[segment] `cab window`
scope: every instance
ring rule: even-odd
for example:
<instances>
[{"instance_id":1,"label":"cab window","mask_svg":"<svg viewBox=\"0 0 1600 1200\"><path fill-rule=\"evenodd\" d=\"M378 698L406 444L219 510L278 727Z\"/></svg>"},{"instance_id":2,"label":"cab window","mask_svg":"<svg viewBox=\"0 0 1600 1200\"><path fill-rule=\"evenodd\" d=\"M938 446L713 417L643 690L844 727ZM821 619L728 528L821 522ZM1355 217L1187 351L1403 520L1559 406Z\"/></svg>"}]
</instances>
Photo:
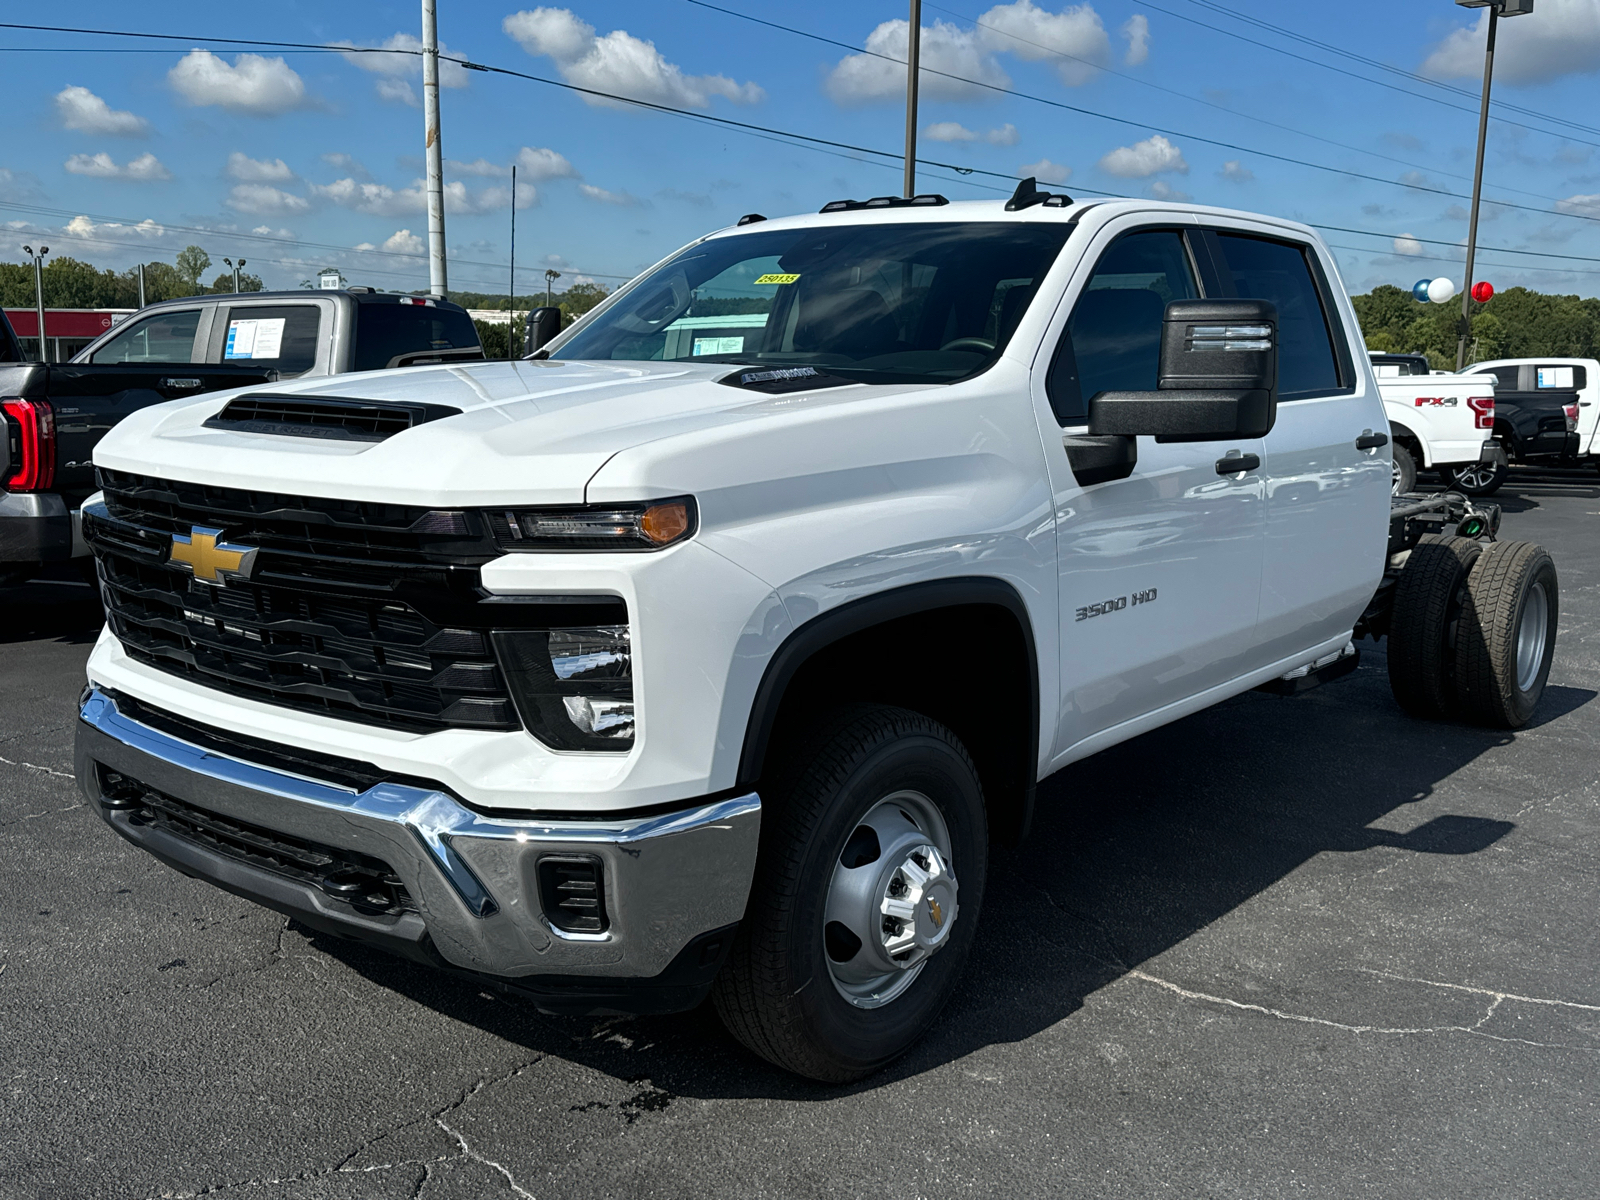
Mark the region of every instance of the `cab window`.
<instances>
[{"instance_id":1,"label":"cab window","mask_svg":"<svg viewBox=\"0 0 1600 1200\"><path fill-rule=\"evenodd\" d=\"M1287 400L1331 393L1341 387L1326 313L1304 246L1218 231L1217 238L1225 257L1225 267L1238 299L1266 299L1276 305L1278 316L1278 398Z\"/></svg>"},{"instance_id":2,"label":"cab window","mask_svg":"<svg viewBox=\"0 0 1600 1200\"><path fill-rule=\"evenodd\" d=\"M196 309L163 312L130 322L92 354L90 361L97 364L120 363L188 363L196 361L195 342L201 311Z\"/></svg>"},{"instance_id":3,"label":"cab window","mask_svg":"<svg viewBox=\"0 0 1600 1200\"><path fill-rule=\"evenodd\" d=\"M1048 375L1047 393L1060 424L1082 423L1087 417L1088 401L1101 391L1155 390L1158 382L1160 345L1166 305L1172 301L1199 298L1199 290L1182 234L1175 230L1146 230L1123 235L1105 251L1075 305Z\"/></svg>"},{"instance_id":4,"label":"cab window","mask_svg":"<svg viewBox=\"0 0 1600 1200\"><path fill-rule=\"evenodd\" d=\"M313 367L316 359L320 312L315 304L238 306L230 308L227 313L220 359L224 363L276 370L282 378L300 374Z\"/></svg>"}]
</instances>

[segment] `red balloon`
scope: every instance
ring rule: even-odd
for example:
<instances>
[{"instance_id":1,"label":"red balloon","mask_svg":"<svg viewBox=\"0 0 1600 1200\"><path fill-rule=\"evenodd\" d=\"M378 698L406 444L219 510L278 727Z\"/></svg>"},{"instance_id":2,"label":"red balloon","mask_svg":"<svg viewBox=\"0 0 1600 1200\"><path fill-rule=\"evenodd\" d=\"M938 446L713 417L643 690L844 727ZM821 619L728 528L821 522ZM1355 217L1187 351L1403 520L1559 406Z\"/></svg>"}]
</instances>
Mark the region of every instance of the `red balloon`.
<instances>
[{"instance_id":1,"label":"red balloon","mask_svg":"<svg viewBox=\"0 0 1600 1200\"><path fill-rule=\"evenodd\" d=\"M1471 294L1473 299L1480 303L1487 303L1494 294L1493 285L1486 281L1480 281L1473 286Z\"/></svg>"}]
</instances>

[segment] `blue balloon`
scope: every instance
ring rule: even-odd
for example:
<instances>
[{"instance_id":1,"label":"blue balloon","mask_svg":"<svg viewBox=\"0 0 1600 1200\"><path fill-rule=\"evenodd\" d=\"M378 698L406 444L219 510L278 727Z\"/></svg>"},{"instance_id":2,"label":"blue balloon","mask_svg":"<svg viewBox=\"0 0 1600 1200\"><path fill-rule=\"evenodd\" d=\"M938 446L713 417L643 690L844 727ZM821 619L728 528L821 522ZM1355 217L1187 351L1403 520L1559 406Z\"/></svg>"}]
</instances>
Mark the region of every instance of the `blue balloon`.
<instances>
[{"instance_id":1,"label":"blue balloon","mask_svg":"<svg viewBox=\"0 0 1600 1200\"><path fill-rule=\"evenodd\" d=\"M1414 298L1420 302L1426 303L1429 299L1428 290L1432 281L1429 279L1421 279L1413 286L1412 293Z\"/></svg>"}]
</instances>

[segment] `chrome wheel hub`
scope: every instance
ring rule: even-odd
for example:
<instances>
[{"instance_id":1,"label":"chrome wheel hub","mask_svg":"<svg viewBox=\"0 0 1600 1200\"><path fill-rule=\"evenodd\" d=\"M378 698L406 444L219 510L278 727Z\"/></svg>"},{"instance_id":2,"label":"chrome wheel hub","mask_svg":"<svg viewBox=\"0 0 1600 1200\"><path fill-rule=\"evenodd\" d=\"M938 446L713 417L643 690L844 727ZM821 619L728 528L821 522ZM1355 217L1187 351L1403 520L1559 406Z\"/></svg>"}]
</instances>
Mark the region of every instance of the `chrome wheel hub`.
<instances>
[{"instance_id":1,"label":"chrome wheel hub","mask_svg":"<svg viewBox=\"0 0 1600 1200\"><path fill-rule=\"evenodd\" d=\"M909 988L930 957L946 945L958 914L958 885L952 866L949 834L937 807L921 793L906 791L893 794L873 806L853 830L835 862L824 915L824 948L833 985L848 1002L860 1008L875 1008L891 1002Z\"/></svg>"},{"instance_id":2,"label":"chrome wheel hub","mask_svg":"<svg viewBox=\"0 0 1600 1200\"><path fill-rule=\"evenodd\" d=\"M1530 691L1535 683L1544 655L1548 626L1548 600L1542 583L1535 583L1528 594L1518 626L1516 660L1517 688L1524 693Z\"/></svg>"}]
</instances>

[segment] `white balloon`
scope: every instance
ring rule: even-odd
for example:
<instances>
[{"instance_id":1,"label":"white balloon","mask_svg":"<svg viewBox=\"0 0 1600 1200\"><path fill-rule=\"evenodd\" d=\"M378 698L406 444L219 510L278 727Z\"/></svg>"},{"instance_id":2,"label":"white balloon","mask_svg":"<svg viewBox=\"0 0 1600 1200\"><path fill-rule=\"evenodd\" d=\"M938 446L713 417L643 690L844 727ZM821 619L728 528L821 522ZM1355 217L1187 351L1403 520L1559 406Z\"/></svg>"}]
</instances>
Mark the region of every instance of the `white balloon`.
<instances>
[{"instance_id":1,"label":"white balloon","mask_svg":"<svg viewBox=\"0 0 1600 1200\"><path fill-rule=\"evenodd\" d=\"M1429 300L1435 303L1445 303L1452 299L1456 293L1454 284L1450 279L1443 277L1432 280L1427 289Z\"/></svg>"}]
</instances>

